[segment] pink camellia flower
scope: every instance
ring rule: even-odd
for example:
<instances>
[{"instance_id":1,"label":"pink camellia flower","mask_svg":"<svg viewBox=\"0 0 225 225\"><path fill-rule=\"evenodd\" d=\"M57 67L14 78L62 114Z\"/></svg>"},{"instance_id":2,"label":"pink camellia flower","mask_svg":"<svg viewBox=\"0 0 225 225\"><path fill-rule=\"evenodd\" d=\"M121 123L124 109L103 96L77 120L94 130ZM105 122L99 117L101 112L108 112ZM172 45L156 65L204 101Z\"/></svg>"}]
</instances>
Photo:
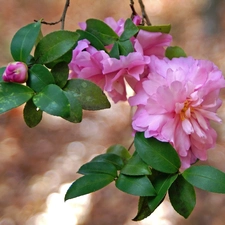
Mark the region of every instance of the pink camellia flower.
<instances>
[{"instance_id":1,"label":"pink camellia flower","mask_svg":"<svg viewBox=\"0 0 225 225\"><path fill-rule=\"evenodd\" d=\"M134 47L136 51L141 53L144 55L149 56L154 55L160 58L163 58L165 55L165 47L169 46L172 40L172 36L169 34L167 34L159 32L150 32L142 30L140 30L135 40L134 41Z\"/></svg>"},{"instance_id":2,"label":"pink camellia flower","mask_svg":"<svg viewBox=\"0 0 225 225\"><path fill-rule=\"evenodd\" d=\"M91 46L89 41L85 39L83 40L78 41L77 47L73 50L73 54L72 59L68 66L69 66L70 71L69 75L69 79L77 78L86 79L91 81L98 85L102 90L104 90L105 84L105 77L103 73L102 74L103 66L101 62L104 58L105 59L109 58L109 55L104 51L100 51L96 50L93 46Z\"/></svg>"},{"instance_id":3,"label":"pink camellia flower","mask_svg":"<svg viewBox=\"0 0 225 225\"><path fill-rule=\"evenodd\" d=\"M23 83L27 81L28 77L28 69L26 64L22 62L13 62L8 64L3 74L2 79L6 82L10 82Z\"/></svg>"},{"instance_id":4,"label":"pink camellia flower","mask_svg":"<svg viewBox=\"0 0 225 225\"><path fill-rule=\"evenodd\" d=\"M77 78L86 79L91 81L98 85L101 89L107 92L114 102L123 101L127 100L127 96L125 84L126 79L131 85L135 80L135 83L140 80L140 76L144 71L145 68L150 61L149 58L137 52L130 53L126 56L120 56L120 59L110 58L106 52L101 50L99 51L92 46L91 46L89 41L85 40L78 41L77 47L73 51L73 56L71 61L69 65L70 70L69 79Z\"/></svg>"},{"instance_id":5,"label":"pink camellia flower","mask_svg":"<svg viewBox=\"0 0 225 225\"><path fill-rule=\"evenodd\" d=\"M185 58L175 58L171 60L166 58L160 59L151 55L151 61L149 66L150 72L149 76L137 84L135 88L136 95L129 99L130 105L138 107L133 117L132 127L135 131L144 132L146 138L154 137L163 142L170 142L179 154L182 164L182 169L187 168L198 159L203 160L207 160L207 150L214 147L217 135L215 131L210 125L210 120L218 122L221 121L216 114L217 109L221 106L221 101L219 98L219 92L221 88L225 87L225 81L221 71L210 61L202 60L196 60L191 57Z\"/></svg>"}]
</instances>

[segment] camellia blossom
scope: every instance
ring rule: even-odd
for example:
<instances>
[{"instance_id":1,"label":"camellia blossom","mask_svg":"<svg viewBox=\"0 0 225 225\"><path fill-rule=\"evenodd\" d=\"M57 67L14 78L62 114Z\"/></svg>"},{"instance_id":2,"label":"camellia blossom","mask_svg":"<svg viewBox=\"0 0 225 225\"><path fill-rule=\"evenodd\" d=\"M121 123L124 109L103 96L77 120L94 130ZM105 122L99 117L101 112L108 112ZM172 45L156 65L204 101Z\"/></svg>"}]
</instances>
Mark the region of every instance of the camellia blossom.
<instances>
[{"instance_id":1,"label":"camellia blossom","mask_svg":"<svg viewBox=\"0 0 225 225\"><path fill-rule=\"evenodd\" d=\"M130 98L129 102L131 106L138 106L133 118L132 126L134 130L140 132L144 132L146 138L154 137L161 141L171 143L179 155L182 163L182 169L187 168L198 159L203 160L207 160L207 150L214 147L217 135L215 131L210 125L210 120L218 122L222 122L216 114L217 109L219 108L222 102L219 98L219 92L221 88L225 87L225 81L221 71L211 62L206 60L196 60L191 57L185 58L175 58L171 60L166 58L160 59L151 55L151 61L149 65L150 72L148 76L137 84L135 89L136 95Z\"/></svg>"},{"instance_id":2,"label":"camellia blossom","mask_svg":"<svg viewBox=\"0 0 225 225\"><path fill-rule=\"evenodd\" d=\"M2 79L6 82L10 82L23 83L27 81L28 77L28 69L26 64L22 62L13 62L8 64L3 74Z\"/></svg>"}]
</instances>

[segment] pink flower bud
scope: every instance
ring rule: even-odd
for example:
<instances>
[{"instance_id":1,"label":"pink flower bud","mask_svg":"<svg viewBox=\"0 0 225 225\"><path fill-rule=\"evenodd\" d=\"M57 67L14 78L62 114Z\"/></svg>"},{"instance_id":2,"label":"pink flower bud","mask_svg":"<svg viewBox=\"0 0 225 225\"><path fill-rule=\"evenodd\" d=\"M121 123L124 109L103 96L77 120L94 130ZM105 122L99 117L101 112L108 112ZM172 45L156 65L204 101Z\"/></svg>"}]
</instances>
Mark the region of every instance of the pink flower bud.
<instances>
[{"instance_id":1,"label":"pink flower bud","mask_svg":"<svg viewBox=\"0 0 225 225\"><path fill-rule=\"evenodd\" d=\"M13 63L9 63L4 72L2 78L5 82L10 82L23 83L27 81L28 77L28 69L26 64L22 62L11 62Z\"/></svg>"}]
</instances>

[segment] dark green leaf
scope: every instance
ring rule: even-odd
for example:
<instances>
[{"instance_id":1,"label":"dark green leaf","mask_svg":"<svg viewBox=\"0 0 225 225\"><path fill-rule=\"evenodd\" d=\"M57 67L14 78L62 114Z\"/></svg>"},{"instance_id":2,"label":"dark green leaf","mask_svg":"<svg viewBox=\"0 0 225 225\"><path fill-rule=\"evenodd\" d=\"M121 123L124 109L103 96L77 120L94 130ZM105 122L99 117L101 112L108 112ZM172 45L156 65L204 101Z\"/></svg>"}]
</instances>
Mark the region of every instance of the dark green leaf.
<instances>
[{"instance_id":1,"label":"dark green leaf","mask_svg":"<svg viewBox=\"0 0 225 225\"><path fill-rule=\"evenodd\" d=\"M39 35L41 26L41 22L39 20L38 22L32 23L25 26L18 30L14 36L11 43L11 52L12 56L15 61L21 61L26 63L31 51L32 50Z\"/></svg>"},{"instance_id":2,"label":"dark green leaf","mask_svg":"<svg viewBox=\"0 0 225 225\"><path fill-rule=\"evenodd\" d=\"M34 104L32 99L30 99L26 104L24 108L23 113L24 119L28 127L32 128L39 124L42 119L42 111L38 109L37 108Z\"/></svg>"},{"instance_id":3,"label":"dark green leaf","mask_svg":"<svg viewBox=\"0 0 225 225\"><path fill-rule=\"evenodd\" d=\"M50 84L54 84L55 83L54 78L49 70L44 66L40 64L36 64L30 68L29 71L29 75L27 83L28 86L32 88L35 92L39 92L43 90L46 86Z\"/></svg>"},{"instance_id":4,"label":"dark green leaf","mask_svg":"<svg viewBox=\"0 0 225 225\"><path fill-rule=\"evenodd\" d=\"M179 175L175 181L171 186L169 190L169 195L170 201L174 209L181 215L185 218L188 218L189 214L190 215L194 208L196 203L196 199L194 187L183 178L182 175Z\"/></svg>"},{"instance_id":5,"label":"dark green leaf","mask_svg":"<svg viewBox=\"0 0 225 225\"><path fill-rule=\"evenodd\" d=\"M151 175L151 171L148 165L141 159L139 155L135 152L132 157L128 160L126 164L120 172L126 175L136 176L139 175Z\"/></svg>"},{"instance_id":6,"label":"dark green leaf","mask_svg":"<svg viewBox=\"0 0 225 225\"><path fill-rule=\"evenodd\" d=\"M135 221L139 221L144 219L150 215L151 215L152 211L149 209L148 204L148 199L152 197L141 197L139 198L138 207L138 212L136 216L131 220Z\"/></svg>"},{"instance_id":7,"label":"dark green leaf","mask_svg":"<svg viewBox=\"0 0 225 225\"><path fill-rule=\"evenodd\" d=\"M120 190L126 193L137 196L155 196L156 194L156 192L152 184L148 178L147 176L129 176L122 174L121 173L116 181L116 187Z\"/></svg>"},{"instance_id":8,"label":"dark green leaf","mask_svg":"<svg viewBox=\"0 0 225 225\"><path fill-rule=\"evenodd\" d=\"M0 70L0 82L4 81L2 79L2 77L4 72L6 68L7 67L1 67Z\"/></svg>"},{"instance_id":9,"label":"dark green leaf","mask_svg":"<svg viewBox=\"0 0 225 225\"><path fill-rule=\"evenodd\" d=\"M38 63L42 64L46 64L54 61L59 58L65 54L69 51L73 49L79 37L79 34L75 32L60 30L61 31L56 31L49 34L44 37L43 38L38 44L35 51L34 56L37 62Z\"/></svg>"},{"instance_id":10,"label":"dark green leaf","mask_svg":"<svg viewBox=\"0 0 225 225\"><path fill-rule=\"evenodd\" d=\"M122 169L122 168L124 165L124 163L121 157L115 154L111 153L104 153L106 154L102 154L95 157L90 161L93 162L104 162L113 164L117 169L118 170Z\"/></svg>"},{"instance_id":11,"label":"dark green leaf","mask_svg":"<svg viewBox=\"0 0 225 225\"><path fill-rule=\"evenodd\" d=\"M55 82L59 87L63 88L66 84L68 79L69 71L68 64L65 62L61 62L57 64L51 69L51 72L54 78Z\"/></svg>"},{"instance_id":12,"label":"dark green leaf","mask_svg":"<svg viewBox=\"0 0 225 225\"><path fill-rule=\"evenodd\" d=\"M203 165L201 166L192 166L187 169L183 172L183 177L191 184L199 188L210 192L221 193L225 193L225 173L215 168L210 166Z\"/></svg>"},{"instance_id":13,"label":"dark green leaf","mask_svg":"<svg viewBox=\"0 0 225 225\"><path fill-rule=\"evenodd\" d=\"M148 165L157 170L162 172L169 173L175 173L179 170L181 163L180 165L180 160L178 154L170 144L165 142L161 142L154 138L146 138L144 137L144 133L136 133L135 138L134 145L135 143L136 150L143 161L145 161Z\"/></svg>"},{"instance_id":14,"label":"dark green leaf","mask_svg":"<svg viewBox=\"0 0 225 225\"><path fill-rule=\"evenodd\" d=\"M105 52L105 48L102 42L95 36L89 32L82 30L76 30L76 32L80 35L79 40L88 39L86 40L90 41L91 45L97 49L98 50L104 50Z\"/></svg>"},{"instance_id":15,"label":"dark green leaf","mask_svg":"<svg viewBox=\"0 0 225 225\"><path fill-rule=\"evenodd\" d=\"M109 55L111 58L115 58L119 59L120 57L119 45L118 42L115 42L110 52L109 51Z\"/></svg>"},{"instance_id":16,"label":"dark green leaf","mask_svg":"<svg viewBox=\"0 0 225 225\"><path fill-rule=\"evenodd\" d=\"M134 49L132 44L130 40L129 40L122 42L118 42L120 54L121 55L127 56L129 53L134 52Z\"/></svg>"},{"instance_id":17,"label":"dark green leaf","mask_svg":"<svg viewBox=\"0 0 225 225\"><path fill-rule=\"evenodd\" d=\"M65 196L65 200L71 199L76 197L84 195L90 193L94 192L104 187L110 183L114 180L114 177L110 175L106 174L92 174L90 175L86 175L76 180L69 188Z\"/></svg>"},{"instance_id":18,"label":"dark green leaf","mask_svg":"<svg viewBox=\"0 0 225 225\"><path fill-rule=\"evenodd\" d=\"M68 118L70 115L70 106L69 101L63 91L57 85L51 84L47 86L44 89L36 95L34 96L33 100L35 105L43 111L44 111L52 115Z\"/></svg>"},{"instance_id":19,"label":"dark green leaf","mask_svg":"<svg viewBox=\"0 0 225 225\"><path fill-rule=\"evenodd\" d=\"M138 25L138 27L139 29L151 32L158 32L165 33L169 33L171 29L171 25L169 24L165 25L153 26L146 26Z\"/></svg>"},{"instance_id":20,"label":"dark green leaf","mask_svg":"<svg viewBox=\"0 0 225 225\"><path fill-rule=\"evenodd\" d=\"M107 25L107 24L100 20L94 19L88 19L86 22L87 26L86 31L91 33L99 39L105 46L114 43L119 38L117 34L112 30L112 28Z\"/></svg>"},{"instance_id":21,"label":"dark green leaf","mask_svg":"<svg viewBox=\"0 0 225 225\"><path fill-rule=\"evenodd\" d=\"M131 156L129 152L126 148L121 145L117 144L117 145L110 146L107 150L107 153L111 153L115 154L119 156L124 160L126 160L124 161L128 160Z\"/></svg>"},{"instance_id":22,"label":"dark green leaf","mask_svg":"<svg viewBox=\"0 0 225 225\"><path fill-rule=\"evenodd\" d=\"M117 175L117 170L115 166L113 164L105 162L94 162L92 161L83 165L79 168L78 173L85 175L96 174L98 173L112 175L110 176L116 177Z\"/></svg>"},{"instance_id":23,"label":"dark green leaf","mask_svg":"<svg viewBox=\"0 0 225 225\"><path fill-rule=\"evenodd\" d=\"M183 49L177 46L170 46L168 47L167 48L165 54L166 57L170 59L175 58L183 57L187 57L187 56Z\"/></svg>"},{"instance_id":24,"label":"dark green leaf","mask_svg":"<svg viewBox=\"0 0 225 225\"><path fill-rule=\"evenodd\" d=\"M152 183L157 193L158 194L154 197L149 197L148 201L148 205L151 212L153 212L161 203L165 197L166 194L171 185L176 179L178 175L179 174L170 174L162 173L158 171L153 170L153 174L154 178L152 179ZM151 180L151 177L150 178Z\"/></svg>"},{"instance_id":25,"label":"dark green leaf","mask_svg":"<svg viewBox=\"0 0 225 225\"><path fill-rule=\"evenodd\" d=\"M34 93L33 90L26 86L20 84L14 83L12 83L0 82L0 114L9 110L17 107L28 101L32 97Z\"/></svg>"},{"instance_id":26,"label":"dark green leaf","mask_svg":"<svg viewBox=\"0 0 225 225\"><path fill-rule=\"evenodd\" d=\"M134 24L130 18L126 20L125 23L124 27L124 31L121 35L119 39L120 41L124 41L128 40L133 36L139 31L138 27Z\"/></svg>"},{"instance_id":27,"label":"dark green leaf","mask_svg":"<svg viewBox=\"0 0 225 225\"><path fill-rule=\"evenodd\" d=\"M65 92L72 92L73 96L79 100L81 104L83 109L88 110L98 110L108 108L110 107L110 104L107 98L101 89L95 84L87 80L79 79L72 79L70 80L69 80L64 88Z\"/></svg>"},{"instance_id":28,"label":"dark green leaf","mask_svg":"<svg viewBox=\"0 0 225 225\"><path fill-rule=\"evenodd\" d=\"M69 101L70 107L70 113L69 117L65 117L63 118L69 121L74 123L78 123L82 121L82 107L79 101L75 98L74 98L72 93L68 92L64 92Z\"/></svg>"}]
</instances>

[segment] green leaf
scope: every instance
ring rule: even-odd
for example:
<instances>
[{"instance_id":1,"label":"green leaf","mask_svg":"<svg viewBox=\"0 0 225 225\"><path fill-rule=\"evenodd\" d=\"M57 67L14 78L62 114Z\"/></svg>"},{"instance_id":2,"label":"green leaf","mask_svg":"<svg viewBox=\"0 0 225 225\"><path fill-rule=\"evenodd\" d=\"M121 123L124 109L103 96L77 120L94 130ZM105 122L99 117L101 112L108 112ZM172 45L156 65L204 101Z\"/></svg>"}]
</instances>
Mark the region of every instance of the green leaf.
<instances>
[{"instance_id":1,"label":"green leaf","mask_svg":"<svg viewBox=\"0 0 225 225\"><path fill-rule=\"evenodd\" d=\"M138 27L134 24L130 18L128 18L125 22L124 27L124 31L121 35L119 39L120 41L124 41L128 40L133 36L139 31Z\"/></svg>"},{"instance_id":2,"label":"green leaf","mask_svg":"<svg viewBox=\"0 0 225 225\"><path fill-rule=\"evenodd\" d=\"M150 215L151 215L152 211L149 208L148 203L148 199L151 197L140 197L139 199L138 206L138 210L137 215L131 220L135 221L139 221L142 220L146 218Z\"/></svg>"},{"instance_id":3,"label":"green leaf","mask_svg":"<svg viewBox=\"0 0 225 225\"><path fill-rule=\"evenodd\" d=\"M155 196L156 194L156 192L152 184L148 178L147 176L129 176L122 174L121 173L116 181L116 187L120 190L126 193L137 196Z\"/></svg>"},{"instance_id":4,"label":"green leaf","mask_svg":"<svg viewBox=\"0 0 225 225\"><path fill-rule=\"evenodd\" d=\"M178 155L174 148L168 143L164 142L161 142L154 138L146 138L144 137L144 133L136 133L135 138L134 145L135 143L136 150L143 161L153 168L159 171L167 173L175 173L179 170L181 163Z\"/></svg>"},{"instance_id":5,"label":"green leaf","mask_svg":"<svg viewBox=\"0 0 225 225\"><path fill-rule=\"evenodd\" d=\"M112 28L107 25L107 24L100 20L94 19L88 19L86 22L87 26L86 31L92 34L98 38L105 46L113 43L118 40L119 37L118 36L112 29Z\"/></svg>"},{"instance_id":6,"label":"green leaf","mask_svg":"<svg viewBox=\"0 0 225 225\"><path fill-rule=\"evenodd\" d=\"M201 166L192 166L185 170L182 175L189 183L199 188L210 192L221 193L225 193L225 173L215 168L210 166L203 165Z\"/></svg>"},{"instance_id":7,"label":"green leaf","mask_svg":"<svg viewBox=\"0 0 225 225\"><path fill-rule=\"evenodd\" d=\"M73 49L79 37L79 34L75 32L60 30L61 31L56 31L49 34L44 37L41 40L38 44L35 50L34 56L36 60L36 63L45 64L52 62L59 58L65 54L69 51Z\"/></svg>"},{"instance_id":8,"label":"green leaf","mask_svg":"<svg viewBox=\"0 0 225 225\"><path fill-rule=\"evenodd\" d=\"M141 159L139 155L135 152L132 157L128 160L126 164L121 171L122 174L133 176L142 175L151 175L151 171L148 165Z\"/></svg>"},{"instance_id":9,"label":"green leaf","mask_svg":"<svg viewBox=\"0 0 225 225\"><path fill-rule=\"evenodd\" d=\"M40 64L36 64L29 69L29 74L27 84L30 87L36 92L39 92L43 90L46 86L50 84L54 84L55 83L54 78L49 70L44 66Z\"/></svg>"},{"instance_id":10,"label":"green leaf","mask_svg":"<svg viewBox=\"0 0 225 225\"><path fill-rule=\"evenodd\" d=\"M167 48L165 54L166 57L170 59L175 58L183 57L187 57L187 56L183 49L177 46L170 46L168 47Z\"/></svg>"},{"instance_id":11,"label":"green leaf","mask_svg":"<svg viewBox=\"0 0 225 225\"><path fill-rule=\"evenodd\" d=\"M2 77L4 72L6 68L7 67L1 67L0 70L0 82L4 81L2 79Z\"/></svg>"},{"instance_id":12,"label":"green leaf","mask_svg":"<svg viewBox=\"0 0 225 225\"><path fill-rule=\"evenodd\" d=\"M65 62L61 62L57 64L51 69L51 72L54 78L55 82L59 87L63 88L66 84L68 79L69 71L68 64Z\"/></svg>"},{"instance_id":13,"label":"green leaf","mask_svg":"<svg viewBox=\"0 0 225 225\"><path fill-rule=\"evenodd\" d=\"M106 154L102 154L95 157L90 161L93 162L104 162L113 164L117 169L117 170L121 170L124 165L124 163L121 157L115 154L111 153L104 153Z\"/></svg>"},{"instance_id":14,"label":"green leaf","mask_svg":"<svg viewBox=\"0 0 225 225\"><path fill-rule=\"evenodd\" d=\"M150 178L152 181L152 183L157 193L158 194L154 197L149 197L148 201L148 205L151 212L152 213L161 203L165 197L166 194L171 185L176 179L178 175L179 174L170 174L162 173L158 171L153 170L153 174L154 178L152 179Z\"/></svg>"},{"instance_id":15,"label":"green leaf","mask_svg":"<svg viewBox=\"0 0 225 225\"><path fill-rule=\"evenodd\" d=\"M190 215L194 208L196 203L196 199L194 187L181 176L183 175L179 175L175 181L171 186L169 190L169 195L170 201L174 209L181 215L185 218L188 218L189 214Z\"/></svg>"},{"instance_id":16,"label":"green leaf","mask_svg":"<svg viewBox=\"0 0 225 225\"><path fill-rule=\"evenodd\" d=\"M91 45L97 49L98 50L102 50L106 51L104 46L102 42L95 36L89 32L82 30L76 30L76 32L80 35L79 40L88 39L86 40L90 41Z\"/></svg>"},{"instance_id":17,"label":"green leaf","mask_svg":"<svg viewBox=\"0 0 225 225\"><path fill-rule=\"evenodd\" d=\"M134 52L133 44L132 44L130 40L126 40L128 41L118 42L118 43L120 55L125 55L126 57L129 53Z\"/></svg>"},{"instance_id":18,"label":"green leaf","mask_svg":"<svg viewBox=\"0 0 225 225\"><path fill-rule=\"evenodd\" d=\"M59 116L63 118L68 118L70 115L70 106L69 101L63 91L57 85L51 84L47 86L46 86L43 90L33 97L34 104L43 111L44 111L52 115Z\"/></svg>"},{"instance_id":19,"label":"green leaf","mask_svg":"<svg viewBox=\"0 0 225 225\"><path fill-rule=\"evenodd\" d=\"M12 83L0 82L0 113L2 113L17 107L28 101L32 97L34 93L33 90L26 86L20 84L14 83Z\"/></svg>"},{"instance_id":20,"label":"green leaf","mask_svg":"<svg viewBox=\"0 0 225 225\"><path fill-rule=\"evenodd\" d=\"M110 176L116 177L117 175L117 170L115 166L113 164L105 162L94 162L92 161L83 165L79 168L78 173L85 175L96 174L98 173L112 175Z\"/></svg>"},{"instance_id":21,"label":"green leaf","mask_svg":"<svg viewBox=\"0 0 225 225\"><path fill-rule=\"evenodd\" d=\"M139 25L137 26L139 29L151 32L158 32L165 33L169 33L171 29L171 25L169 24L165 24L167 25L150 26L145 26Z\"/></svg>"},{"instance_id":22,"label":"green leaf","mask_svg":"<svg viewBox=\"0 0 225 225\"><path fill-rule=\"evenodd\" d=\"M111 58L115 58L119 59L120 57L119 45L118 42L115 42L110 52L109 51L109 55Z\"/></svg>"},{"instance_id":23,"label":"green leaf","mask_svg":"<svg viewBox=\"0 0 225 225\"><path fill-rule=\"evenodd\" d=\"M129 152L126 148L121 145L117 144L117 145L110 146L107 150L107 153L111 153L119 156L125 161L129 159L131 156Z\"/></svg>"},{"instance_id":24,"label":"green leaf","mask_svg":"<svg viewBox=\"0 0 225 225\"><path fill-rule=\"evenodd\" d=\"M31 51L33 48L41 30L41 21L37 21L39 22L32 23L27 25L23 27L19 30L17 31L12 40L10 48L11 48L11 52L12 56L15 61L21 61L26 63Z\"/></svg>"},{"instance_id":25,"label":"green leaf","mask_svg":"<svg viewBox=\"0 0 225 225\"><path fill-rule=\"evenodd\" d=\"M64 89L67 93L68 91L72 93L74 97L78 99L79 100L81 104L83 109L88 110L98 110L108 108L110 107L110 104L107 98L101 89L95 84L87 80L79 79L73 79L69 80L64 88Z\"/></svg>"},{"instance_id":26,"label":"green leaf","mask_svg":"<svg viewBox=\"0 0 225 225\"><path fill-rule=\"evenodd\" d=\"M28 127L32 128L39 124L42 119L42 111L38 109L37 110L36 104L35 106L32 99L30 99L26 104L24 108L23 113L24 119Z\"/></svg>"},{"instance_id":27,"label":"green leaf","mask_svg":"<svg viewBox=\"0 0 225 225\"><path fill-rule=\"evenodd\" d=\"M69 121L74 123L78 123L82 121L82 107L80 103L77 99L73 97L72 93L68 92L64 92L64 93L69 101L70 107L70 113L69 117L65 117L63 118Z\"/></svg>"},{"instance_id":28,"label":"green leaf","mask_svg":"<svg viewBox=\"0 0 225 225\"><path fill-rule=\"evenodd\" d=\"M71 199L80 196L90 193L94 192L104 187L110 183L114 180L114 177L110 175L106 174L92 174L90 175L86 175L82 177L81 177L74 182L72 184L67 191L66 195L65 196L65 201L69 199Z\"/></svg>"},{"instance_id":29,"label":"green leaf","mask_svg":"<svg viewBox=\"0 0 225 225\"><path fill-rule=\"evenodd\" d=\"M173 175L169 174L162 173L158 171L154 170L152 170L153 174L150 176L150 180L151 180L153 185L155 189L157 194L156 196L142 197L140 198L138 208L138 212L134 219L132 220L137 221L138 221L143 219L147 217L152 214L157 207L161 204L165 197L168 190L171 185L176 179L178 175L176 174Z\"/></svg>"}]
</instances>

